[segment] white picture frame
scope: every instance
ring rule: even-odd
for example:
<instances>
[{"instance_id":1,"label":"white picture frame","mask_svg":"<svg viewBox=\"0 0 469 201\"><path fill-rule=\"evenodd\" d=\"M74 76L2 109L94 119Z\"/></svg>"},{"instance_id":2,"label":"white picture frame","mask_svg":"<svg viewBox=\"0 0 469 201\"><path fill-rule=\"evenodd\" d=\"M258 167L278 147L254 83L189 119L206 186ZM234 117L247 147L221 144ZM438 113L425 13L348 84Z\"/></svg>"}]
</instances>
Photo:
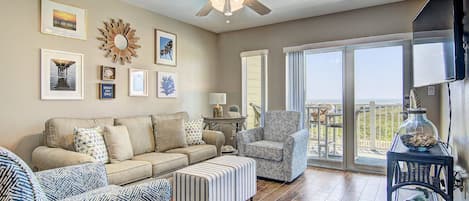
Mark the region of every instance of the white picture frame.
<instances>
[{"instance_id":1,"label":"white picture frame","mask_svg":"<svg viewBox=\"0 0 469 201\"><path fill-rule=\"evenodd\" d=\"M47 34L55 35L65 37L83 40L87 40L87 28L86 26L87 22L86 10L84 9L59 3L49 0L41 0L41 32Z\"/></svg>"},{"instance_id":2,"label":"white picture frame","mask_svg":"<svg viewBox=\"0 0 469 201\"><path fill-rule=\"evenodd\" d=\"M158 98L177 98L178 92L178 86L177 73L171 72L158 72L157 86L157 90Z\"/></svg>"},{"instance_id":3,"label":"white picture frame","mask_svg":"<svg viewBox=\"0 0 469 201\"><path fill-rule=\"evenodd\" d=\"M177 38L176 34L157 29L155 29L155 63L164 65L175 66L177 65Z\"/></svg>"},{"instance_id":4,"label":"white picture frame","mask_svg":"<svg viewBox=\"0 0 469 201\"><path fill-rule=\"evenodd\" d=\"M84 100L84 55L82 54L62 51L45 49L41 49L41 100Z\"/></svg>"},{"instance_id":5,"label":"white picture frame","mask_svg":"<svg viewBox=\"0 0 469 201\"><path fill-rule=\"evenodd\" d=\"M144 97L148 96L148 71L143 69L129 69L129 96L140 97Z\"/></svg>"}]
</instances>

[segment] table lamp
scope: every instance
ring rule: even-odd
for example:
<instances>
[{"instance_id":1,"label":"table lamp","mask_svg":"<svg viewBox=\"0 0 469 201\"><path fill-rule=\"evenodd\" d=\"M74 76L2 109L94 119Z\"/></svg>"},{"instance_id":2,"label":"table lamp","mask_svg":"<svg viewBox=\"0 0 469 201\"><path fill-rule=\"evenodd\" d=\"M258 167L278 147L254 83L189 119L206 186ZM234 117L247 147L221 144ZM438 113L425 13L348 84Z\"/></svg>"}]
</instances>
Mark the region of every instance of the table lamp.
<instances>
[{"instance_id":1,"label":"table lamp","mask_svg":"<svg viewBox=\"0 0 469 201\"><path fill-rule=\"evenodd\" d=\"M226 104L226 93L210 93L209 96L209 104L214 105L215 105L213 108L213 117L223 117L223 107L219 105L222 104Z\"/></svg>"}]
</instances>

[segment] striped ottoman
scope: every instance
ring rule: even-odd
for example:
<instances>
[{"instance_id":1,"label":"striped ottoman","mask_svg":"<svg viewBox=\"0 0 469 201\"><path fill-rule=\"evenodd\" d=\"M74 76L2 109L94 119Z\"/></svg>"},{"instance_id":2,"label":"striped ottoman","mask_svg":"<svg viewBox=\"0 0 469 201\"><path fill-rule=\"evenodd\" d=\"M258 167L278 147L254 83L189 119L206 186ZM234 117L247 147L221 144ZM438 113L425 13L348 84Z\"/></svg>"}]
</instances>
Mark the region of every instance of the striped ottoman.
<instances>
[{"instance_id":1,"label":"striped ottoman","mask_svg":"<svg viewBox=\"0 0 469 201\"><path fill-rule=\"evenodd\" d=\"M199 163L177 171L174 174L173 201L231 201L235 200L235 174L233 168L209 163Z\"/></svg>"},{"instance_id":2,"label":"striped ottoman","mask_svg":"<svg viewBox=\"0 0 469 201\"><path fill-rule=\"evenodd\" d=\"M255 160L248 158L244 157L232 156L223 156L217 158L206 161L205 163L209 163L233 168L235 172L235 201L245 201L253 197L256 193L257 186L256 185L256 164Z\"/></svg>"}]
</instances>

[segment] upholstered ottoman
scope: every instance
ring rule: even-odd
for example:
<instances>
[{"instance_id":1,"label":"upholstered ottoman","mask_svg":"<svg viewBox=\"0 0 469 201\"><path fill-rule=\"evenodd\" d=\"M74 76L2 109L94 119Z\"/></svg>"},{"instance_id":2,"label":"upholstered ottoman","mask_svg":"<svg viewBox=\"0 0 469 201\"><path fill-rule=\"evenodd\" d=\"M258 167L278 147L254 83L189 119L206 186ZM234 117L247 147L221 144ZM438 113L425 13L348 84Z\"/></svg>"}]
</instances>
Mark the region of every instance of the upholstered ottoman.
<instances>
[{"instance_id":1,"label":"upholstered ottoman","mask_svg":"<svg viewBox=\"0 0 469 201\"><path fill-rule=\"evenodd\" d=\"M235 172L235 201L245 201L253 197L256 193L257 188L256 183L256 164L255 160L248 158L244 157L232 156L224 156L216 158L207 161L204 163L209 163L233 168Z\"/></svg>"},{"instance_id":2,"label":"upholstered ottoman","mask_svg":"<svg viewBox=\"0 0 469 201\"><path fill-rule=\"evenodd\" d=\"M173 188L173 201L231 201L235 200L235 173L232 167L225 166L209 163L200 163L179 170L174 173Z\"/></svg>"}]
</instances>

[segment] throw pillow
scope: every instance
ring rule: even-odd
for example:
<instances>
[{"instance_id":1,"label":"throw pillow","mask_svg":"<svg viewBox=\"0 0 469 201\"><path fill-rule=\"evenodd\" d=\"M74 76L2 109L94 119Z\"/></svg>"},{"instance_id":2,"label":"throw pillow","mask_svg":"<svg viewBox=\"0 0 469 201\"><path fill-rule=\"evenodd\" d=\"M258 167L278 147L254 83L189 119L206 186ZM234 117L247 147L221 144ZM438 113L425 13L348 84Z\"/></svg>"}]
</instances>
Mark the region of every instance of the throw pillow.
<instances>
[{"instance_id":1,"label":"throw pillow","mask_svg":"<svg viewBox=\"0 0 469 201\"><path fill-rule=\"evenodd\" d=\"M74 128L74 145L77 152L86 154L91 156L100 162L104 163L108 163L109 161L108 153L106 147L103 137L103 129L100 127L93 128Z\"/></svg>"},{"instance_id":2,"label":"throw pillow","mask_svg":"<svg viewBox=\"0 0 469 201\"><path fill-rule=\"evenodd\" d=\"M202 140L203 126L203 119L199 119L197 120L193 120L185 121L184 124L186 135L187 144L190 145L197 145L204 144L206 143Z\"/></svg>"},{"instance_id":3,"label":"throw pillow","mask_svg":"<svg viewBox=\"0 0 469 201\"><path fill-rule=\"evenodd\" d=\"M126 126L105 126L104 136L105 142L107 147L111 162L113 163L117 162L131 159L134 155L132 146L129 135L128 130Z\"/></svg>"},{"instance_id":4,"label":"throw pillow","mask_svg":"<svg viewBox=\"0 0 469 201\"><path fill-rule=\"evenodd\" d=\"M158 152L163 152L172 149L178 148L187 147L187 145L184 127L184 123L183 119L173 119L163 120L156 120L156 124L154 127L158 130L155 132L156 146Z\"/></svg>"}]
</instances>

